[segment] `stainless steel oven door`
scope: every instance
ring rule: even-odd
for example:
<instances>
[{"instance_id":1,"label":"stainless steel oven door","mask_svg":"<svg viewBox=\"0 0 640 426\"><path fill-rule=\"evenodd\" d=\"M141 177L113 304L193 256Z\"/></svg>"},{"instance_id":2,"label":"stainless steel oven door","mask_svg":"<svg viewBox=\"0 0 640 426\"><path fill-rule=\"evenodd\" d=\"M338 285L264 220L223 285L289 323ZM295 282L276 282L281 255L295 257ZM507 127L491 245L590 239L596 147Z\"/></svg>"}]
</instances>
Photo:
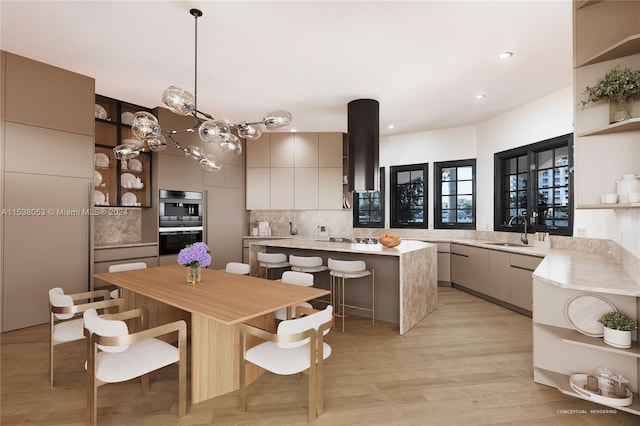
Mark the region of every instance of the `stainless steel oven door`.
<instances>
[{"instance_id":1,"label":"stainless steel oven door","mask_svg":"<svg viewBox=\"0 0 640 426\"><path fill-rule=\"evenodd\" d=\"M180 250L187 246L196 242L203 242L203 231L202 227L177 227L175 228L160 228L159 235L159 254L161 255L178 254Z\"/></svg>"}]
</instances>

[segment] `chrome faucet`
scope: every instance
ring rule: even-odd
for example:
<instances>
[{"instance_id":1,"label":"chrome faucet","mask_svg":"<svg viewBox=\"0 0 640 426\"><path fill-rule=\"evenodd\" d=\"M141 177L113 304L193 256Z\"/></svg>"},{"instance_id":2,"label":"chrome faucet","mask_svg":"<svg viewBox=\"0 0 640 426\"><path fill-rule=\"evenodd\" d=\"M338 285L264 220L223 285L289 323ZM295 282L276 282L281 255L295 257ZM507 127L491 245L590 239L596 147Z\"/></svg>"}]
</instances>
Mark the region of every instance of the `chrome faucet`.
<instances>
[{"instance_id":1,"label":"chrome faucet","mask_svg":"<svg viewBox=\"0 0 640 426\"><path fill-rule=\"evenodd\" d=\"M527 230L527 219L524 215L520 214L511 217L507 225L507 226L511 227L512 226L512 222L517 218L522 218L524 225L524 229L520 237L521 242L525 245L528 245Z\"/></svg>"}]
</instances>

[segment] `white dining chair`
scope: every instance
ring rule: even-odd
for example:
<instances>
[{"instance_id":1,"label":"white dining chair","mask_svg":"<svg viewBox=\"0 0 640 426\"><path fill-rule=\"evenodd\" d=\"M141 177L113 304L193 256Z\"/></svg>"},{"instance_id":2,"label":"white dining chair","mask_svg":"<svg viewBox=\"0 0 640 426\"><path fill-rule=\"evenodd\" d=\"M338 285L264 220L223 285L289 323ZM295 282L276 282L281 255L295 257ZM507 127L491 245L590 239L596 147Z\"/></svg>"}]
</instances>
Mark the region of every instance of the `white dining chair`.
<instances>
[{"instance_id":1,"label":"white dining chair","mask_svg":"<svg viewBox=\"0 0 640 426\"><path fill-rule=\"evenodd\" d=\"M331 355L331 346L324 341L324 336L329 333L333 319L333 308L330 304L323 311L301 308L307 315L299 318L280 322L275 334L248 324L241 324L240 379L240 392L239 409L244 412L247 407L247 398L245 378L246 363L251 363L278 375L291 375L304 372L308 372L308 421L311 422L324 412L324 401L323 392L324 384L323 361ZM256 336L264 342L247 349L247 336Z\"/></svg>"},{"instance_id":2,"label":"white dining chair","mask_svg":"<svg viewBox=\"0 0 640 426\"><path fill-rule=\"evenodd\" d=\"M242 275L249 275L250 273L250 265L248 264L236 262L228 262L226 265L225 271L229 273L232 273Z\"/></svg>"},{"instance_id":3,"label":"white dining chair","mask_svg":"<svg viewBox=\"0 0 640 426\"><path fill-rule=\"evenodd\" d=\"M281 282L291 284L298 285L306 287L310 287L314 285L314 278L313 274L293 271L285 271L282 275ZM285 320L297 317L296 312L297 308L302 306L303 307L311 309L313 308L311 304L307 302L303 302L290 307L277 310L274 315L277 320Z\"/></svg>"},{"instance_id":4,"label":"white dining chair","mask_svg":"<svg viewBox=\"0 0 640 426\"><path fill-rule=\"evenodd\" d=\"M147 264L143 262L133 262L129 263L119 264L110 265L108 269L108 273L126 271L132 270L145 269L147 268ZM120 297L120 289L118 288L110 292L112 298L116 298Z\"/></svg>"},{"instance_id":5,"label":"white dining chair","mask_svg":"<svg viewBox=\"0 0 640 426\"><path fill-rule=\"evenodd\" d=\"M102 312L106 309L117 311L124 308L124 299L111 299L108 290L101 290L70 294L65 294L63 288L57 287L49 290L49 342L49 369L50 387L54 388L54 348L58 345L84 339L82 312L91 309L98 309Z\"/></svg>"},{"instance_id":6,"label":"white dining chair","mask_svg":"<svg viewBox=\"0 0 640 426\"><path fill-rule=\"evenodd\" d=\"M98 387L105 384L123 382L141 376L143 391L147 391L149 387L148 373L173 364L178 364L178 401L177 414L179 418L186 414L186 366L187 362L186 351L187 342L186 321L180 320L148 329L148 311L145 307L133 310L99 317L95 310L91 309L84 312L84 332L87 342L87 423L93 425L97 424L97 399ZM126 320L138 319L137 333L129 333ZM164 335L174 335L177 342L177 347L156 338Z\"/></svg>"}]
</instances>

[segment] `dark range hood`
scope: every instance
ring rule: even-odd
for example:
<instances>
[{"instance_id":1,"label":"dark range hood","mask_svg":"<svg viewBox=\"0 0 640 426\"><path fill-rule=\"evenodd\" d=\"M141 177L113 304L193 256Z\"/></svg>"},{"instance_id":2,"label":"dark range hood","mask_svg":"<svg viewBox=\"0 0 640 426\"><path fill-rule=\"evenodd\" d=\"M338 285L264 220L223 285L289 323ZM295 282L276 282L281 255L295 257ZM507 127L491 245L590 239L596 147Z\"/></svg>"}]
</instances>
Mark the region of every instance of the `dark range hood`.
<instances>
[{"instance_id":1,"label":"dark range hood","mask_svg":"<svg viewBox=\"0 0 640 426\"><path fill-rule=\"evenodd\" d=\"M379 102L371 99L359 99L348 102L348 126L349 168L348 191L379 191Z\"/></svg>"}]
</instances>

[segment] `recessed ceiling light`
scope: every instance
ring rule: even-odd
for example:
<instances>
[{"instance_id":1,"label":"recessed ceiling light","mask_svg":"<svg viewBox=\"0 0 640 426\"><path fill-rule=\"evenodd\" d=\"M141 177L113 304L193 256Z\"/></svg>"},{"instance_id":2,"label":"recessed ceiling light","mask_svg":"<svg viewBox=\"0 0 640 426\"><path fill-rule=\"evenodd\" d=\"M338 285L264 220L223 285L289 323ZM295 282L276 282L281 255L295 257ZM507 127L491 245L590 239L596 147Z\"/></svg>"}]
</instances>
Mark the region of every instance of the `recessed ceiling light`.
<instances>
[{"instance_id":1,"label":"recessed ceiling light","mask_svg":"<svg viewBox=\"0 0 640 426\"><path fill-rule=\"evenodd\" d=\"M475 94L475 99L482 99L486 97L486 95L484 94L477 94L476 96Z\"/></svg>"},{"instance_id":2,"label":"recessed ceiling light","mask_svg":"<svg viewBox=\"0 0 640 426\"><path fill-rule=\"evenodd\" d=\"M395 127L395 125L391 124L389 126L388 124L388 129L394 129Z\"/></svg>"},{"instance_id":3,"label":"recessed ceiling light","mask_svg":"<svg viewBox=\"0 0 640 426\"><path fill-rule=\"evenodd\" d=\"M290 131L291 132L295 132L298 131L294 128L291 128Z\"/></svg>"},{"instance_id":4,"label":"recessed ceiling light","mask_svg":"<svg viewBox=\"0 0 640 426\"><path fill-rule=\"evenodd\" d=\"M500 59L507 59L513 56L513 52L507 52L509 51L501 53L498 57Z\"/></svg>"}]
</instances>

